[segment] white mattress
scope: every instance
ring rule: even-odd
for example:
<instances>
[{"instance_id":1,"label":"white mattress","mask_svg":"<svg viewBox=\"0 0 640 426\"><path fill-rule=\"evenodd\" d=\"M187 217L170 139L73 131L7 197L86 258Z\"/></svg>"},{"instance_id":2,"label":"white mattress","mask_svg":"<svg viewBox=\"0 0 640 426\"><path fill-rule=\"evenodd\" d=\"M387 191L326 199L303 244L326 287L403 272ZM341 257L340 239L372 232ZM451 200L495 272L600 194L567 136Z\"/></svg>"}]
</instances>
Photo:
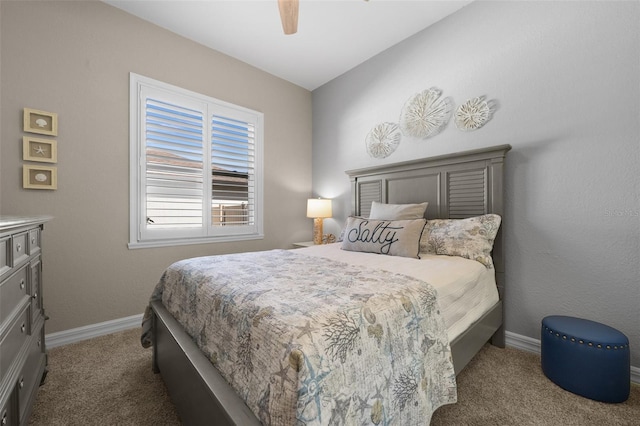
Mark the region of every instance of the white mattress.
<instances>
[{"instance_id":1,"label":"white mattress","mask_svg":"<svg viewBox=\"0 0 640 426\"><path fill-rule=\"evenodd\" d=\"M434 255L421 255L422 259L416 259L342 250L340 242L335 244L319 245L297 249L304 254L332 259L339 261L381 269L396 273L404 274L427 282L434 286L438 293L438 300L447 328L449 340L452 341L499 301L499 297L495 280L495 269L488 269L483 265L476 261L454 256Z\"/></svg>"}]
</instances>

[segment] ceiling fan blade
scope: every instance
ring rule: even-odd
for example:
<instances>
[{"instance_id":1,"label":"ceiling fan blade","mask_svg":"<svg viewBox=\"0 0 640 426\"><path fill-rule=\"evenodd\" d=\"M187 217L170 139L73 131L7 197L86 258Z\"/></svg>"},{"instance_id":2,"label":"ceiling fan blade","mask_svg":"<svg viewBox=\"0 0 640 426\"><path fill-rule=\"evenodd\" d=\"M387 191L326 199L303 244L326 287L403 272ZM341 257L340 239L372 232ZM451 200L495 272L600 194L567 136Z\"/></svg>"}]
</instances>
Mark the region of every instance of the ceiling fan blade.
<instances>
[{"instance_id":1,"label":"ceiling fan blade","mask_svg":"<svg viewBox=\"0 0 640 426\"><path fill-rule=\"evenodd\" d=\"M297 32L299 2L300 0L278 0L279 11L281 17L282 25L285 35L293 34Z\"/></svg>"}]
</instances>

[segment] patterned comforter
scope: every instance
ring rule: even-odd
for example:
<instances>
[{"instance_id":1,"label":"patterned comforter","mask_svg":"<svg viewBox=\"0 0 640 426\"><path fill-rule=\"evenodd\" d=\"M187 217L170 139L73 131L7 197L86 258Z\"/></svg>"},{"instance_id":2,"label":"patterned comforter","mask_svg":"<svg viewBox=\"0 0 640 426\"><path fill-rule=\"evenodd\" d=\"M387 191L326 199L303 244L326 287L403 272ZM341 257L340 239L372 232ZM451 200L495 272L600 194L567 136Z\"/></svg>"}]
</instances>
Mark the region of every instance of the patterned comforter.
<instances>
[{"instance_id":1,"label":"patterned comforter","mask_svg":"<svg viewBox=\"0 0 640 426\"><path fill-rule=\"evenodd\" d=\"M152 300L159 300L180 323L264 425L408 425L429 424L433 411L442 405L456 402L456 382L445 325L440 315L435 291L430 284L400 274L360 267L327 259L296 253L294 249L195 258L176 262L165 271L152 296ZM142 336L143 346L151 345L148 329Z\"/></svg>"}]
</instances>

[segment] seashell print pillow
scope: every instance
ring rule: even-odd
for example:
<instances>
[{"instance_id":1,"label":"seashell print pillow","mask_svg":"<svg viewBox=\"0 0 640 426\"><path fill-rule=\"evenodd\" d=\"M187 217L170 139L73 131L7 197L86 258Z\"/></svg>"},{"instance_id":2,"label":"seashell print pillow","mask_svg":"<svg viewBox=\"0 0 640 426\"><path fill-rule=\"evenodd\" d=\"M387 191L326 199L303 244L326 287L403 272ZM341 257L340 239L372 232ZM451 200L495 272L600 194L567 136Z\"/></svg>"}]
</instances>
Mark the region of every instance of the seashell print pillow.
<instances>
[{"instance_id":1,"label":"seashell print pillow","mask_svg":"<svg viewBox=\"0 0 640 426\"><path fill-rule=\"evenodd\" d=\"M426 223L425 219L391 221L387 220L374 220L356 217L348 217L341 248L344 250L374 253L396 256L419 258L421 236Z\"/></svg>"},{"instance_id":2,"label":"seashell print pillow","mask_svg":"<svg viewBox=\"0 0 640 426\"><path fill-rule=\"evenodd\" d=\"M428 220L420 242L420 252L441 255L457 256L478 261L490 269L493 268L491 253L495 239L501 223L501 216L494 214L489 214L465 219L438 219Z\"/></svg>"}]
</instances>

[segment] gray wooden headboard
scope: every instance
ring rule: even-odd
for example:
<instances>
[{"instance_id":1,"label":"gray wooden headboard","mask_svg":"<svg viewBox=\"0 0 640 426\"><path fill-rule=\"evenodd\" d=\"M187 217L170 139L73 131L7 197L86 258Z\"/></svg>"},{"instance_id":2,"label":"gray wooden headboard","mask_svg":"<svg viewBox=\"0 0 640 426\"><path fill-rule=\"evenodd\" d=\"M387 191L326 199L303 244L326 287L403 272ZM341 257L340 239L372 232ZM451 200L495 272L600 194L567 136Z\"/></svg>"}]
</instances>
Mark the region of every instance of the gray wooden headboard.
<instances>
[{"instance_id":1,"label":"gray wooden headboard","mask_svg":"<svg viewBox=\"0 0 640 426\"><path fill-rule=\"evenodd\" d=\"M425 214L426 219L443 218L465 218L490 213L501 215L504 224L503 176L506 153L512 148L509 144L492 147L361 169L347 171L352 184L352 214L360 216L368 217L372 201L388 203L418 203L427 201L429 205ZM496 279L501 298L504 290L504 247L502 231L503 224L494 242L493 257L496 273Z\"/></svg>"}]
</instances>

